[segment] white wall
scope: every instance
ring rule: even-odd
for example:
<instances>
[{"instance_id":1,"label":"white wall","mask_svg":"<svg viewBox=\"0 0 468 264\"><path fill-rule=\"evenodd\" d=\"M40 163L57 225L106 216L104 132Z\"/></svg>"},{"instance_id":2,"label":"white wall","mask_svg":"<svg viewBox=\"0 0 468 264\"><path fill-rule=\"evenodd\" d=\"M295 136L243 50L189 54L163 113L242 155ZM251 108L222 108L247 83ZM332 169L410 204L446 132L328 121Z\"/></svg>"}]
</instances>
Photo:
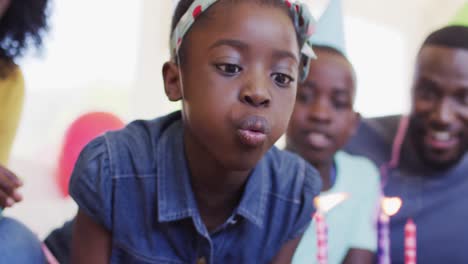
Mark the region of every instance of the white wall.
<instances>
[{"instance_id":1,"label":"white wall","mask_svg":"<svg viewBox=\"0 0 468 264\"><path fill-rule=\"evenodd\" d=\"M425 37L432 31L445 25L466 0L395 0L391 1L385 0L344 0L344 14L348 18L346 26L350 57L356 68L358 76L358 90L356 108L365 116L375 116L404 113L409 110L409 90L411 85L415 55Z\"/></svg>"},{"instance_id":2,"label":"white wall","mask_svg":"<svg viewBox=\"0 0 468 264\"><path fill-rule=\"evenodd\" d=\"M22 118L9 165L26 183L22 191L25 197L25 201L11 209L4 210L6 215L13 215L24 221L43 238L51 228L60 225L75 214L77 208L70 199L62 199L55 183L55 170L57 166L58 154L67 127L81 114L88 111L109 111L128 121L138 115L131 110L130 97L137 92L135 83L139 77L140 59L144 55L139 53L141 38L149 32L143 32L142 23L142 1L109 0L58 0L53 2L53 14L51 18L51 31L46 41L46 47L41 57L27 57L20 62L26 80L26 96Z\"/></svg>"}]
</instances>

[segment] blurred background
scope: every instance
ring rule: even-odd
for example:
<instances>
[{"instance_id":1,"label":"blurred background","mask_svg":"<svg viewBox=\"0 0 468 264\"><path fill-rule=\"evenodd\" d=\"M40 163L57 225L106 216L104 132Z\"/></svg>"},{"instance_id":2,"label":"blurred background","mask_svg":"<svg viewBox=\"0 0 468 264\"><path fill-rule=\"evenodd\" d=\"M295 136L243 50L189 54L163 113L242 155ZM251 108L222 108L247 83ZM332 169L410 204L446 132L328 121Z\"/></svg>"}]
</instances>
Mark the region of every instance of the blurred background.
<instances>
[{"instance_id":1,"label":"blurred background","mask_svg":"<svg viewBox=\"0 0 468 264\"><path fill-rule=\"evenodd\" d=\"M167 102L162 86L161 67L168 58L168 40L171 15L176 0L80 0L56 0L51 2L50 31L45 41L45 49L37 56L27 56L19 62L23 70L26 83L26 99L19 130L15 142L9 165L25 182L22 192L26 200L5 212L22 220L42 237L76 213L76 207L70 199L61 195L55 177L59 156L65 133L72 122L82 114L92 111L104 111L113 113L126 122L139 118L153 118L177 109L179 104ZM463 6L468 4L466 0L343 0L343 7L348 55L357 70L358 86L356 109L365 117L398 114L408 111L409 94L414 58L423 39L429 32L448 23ZM327 4L328 0L308 0L315 15L319 16Z\"/></svg>"}]
</instances>

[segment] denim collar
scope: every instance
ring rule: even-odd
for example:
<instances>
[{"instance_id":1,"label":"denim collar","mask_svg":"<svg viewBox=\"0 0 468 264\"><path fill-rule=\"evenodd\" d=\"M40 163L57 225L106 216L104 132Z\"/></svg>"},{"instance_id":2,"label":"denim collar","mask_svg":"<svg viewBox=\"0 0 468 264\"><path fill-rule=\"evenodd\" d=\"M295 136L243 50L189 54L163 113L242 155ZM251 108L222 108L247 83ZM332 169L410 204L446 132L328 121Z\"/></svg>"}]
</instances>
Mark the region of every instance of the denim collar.
<instances>
[{"instance_id":1,"label":"denim collar","mask_svg":"<svg viewBox=\"0 0 468 264\"><path fill-rule=\"evenodd\" d=\"M182 121L178 119L163 131L156 150L157 168L158 222L167 222L176 221L187 218L193 218L194 222L201 221L193 192L191 188L189 173L183 142L183 128ZM239 205L234 211L233 216L239 215L249 221L263 229L264 222L264 218L269 190L271 183L268 176L269 172L266 159L264 157L252 171L250 175L242 198Z\"/></svg>"}]
</instances>

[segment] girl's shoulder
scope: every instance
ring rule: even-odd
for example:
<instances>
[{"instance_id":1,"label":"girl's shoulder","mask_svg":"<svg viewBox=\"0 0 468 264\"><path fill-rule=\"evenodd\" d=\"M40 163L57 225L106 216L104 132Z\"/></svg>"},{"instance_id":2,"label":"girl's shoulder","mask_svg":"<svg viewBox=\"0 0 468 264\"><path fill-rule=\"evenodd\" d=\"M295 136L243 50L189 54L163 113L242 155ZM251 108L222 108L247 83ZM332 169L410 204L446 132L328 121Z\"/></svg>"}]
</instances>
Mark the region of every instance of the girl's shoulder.
<instances>
[{"instance_id":1,"label":"girl's shoulder","mask_svg":"<svg viewBox=\"0 0 468 264\"><path fill-rule=\"evenodd\" d=\"M142 120L133 122L120 130L108 132L90 142L81 153L73 171L70 183L70 194L82 210L109 230L114 230L114 215L129 213L126 206L113 206L117 204L135 204L135 209L141 209L142 204L138 202L143 197L154 197L156 175L155 171L156 162L155 153L159 153L155 150L162 142L165 134L170 133L172 129L178 128L169 124L178 124L170 115L165 117L147 121Z\"/></svg>"},{"instance_id":2,"label":"girl's shoulder","mask_svg":"<svg viewBox=\"0 0 468 264\"><path fill-rule=\"evenodd\" d=\"M115 131L107 132L104 136L111 164L115 169L115 174L119 175L140 174L146 174L154 172L157 165L158 155L162 154L158 152L158 148L162 143L166 131L174 129L174 125L180 123L180 113L176 112L171 114L151 120L137 120L132 122L122 129Z\"/></svg>"}]
</instances>

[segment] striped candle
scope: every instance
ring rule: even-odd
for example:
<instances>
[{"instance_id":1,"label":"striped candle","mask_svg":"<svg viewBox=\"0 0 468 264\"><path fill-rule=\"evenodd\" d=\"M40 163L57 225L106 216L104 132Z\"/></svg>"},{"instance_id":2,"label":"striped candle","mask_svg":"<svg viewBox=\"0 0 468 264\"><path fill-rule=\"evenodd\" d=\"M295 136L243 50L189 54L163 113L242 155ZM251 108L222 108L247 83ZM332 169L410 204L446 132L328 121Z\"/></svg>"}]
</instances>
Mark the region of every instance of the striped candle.
<instances>
[{"instance_id":1,"label":"striped candle","mask_svg":"<svg viewBox=\"0 0 468 264\"><path fill-rule=\"evenodd\" d=\"M389 264L391 263L390 252L390 244L389 225L389 221L390 217L383 212L381 212L379 217L378 224L378 253L377 251L378 259L378 264Z\"/></svg>"},{"instance_id":2,"label":"striped candle","mask_svg":"<svg viewBox=\"0 0 468 264\"><path fill-rule=\"evenodd\" d=\"M416 229L416 225L413 220L409 218L406 223L404 229L405 234L404 243L404 248L405 264L416 264L417 262L417 248Z\"/></svg>"},{"instance_id":3,"label":"striped candle","mask_svg":"<svg viewBox=\"0 0 468 264\"><path fill-rule=\"evenodd\" d=\"M326 224L324 215L319 211L317 211L314 216L314 218L316 226L317 248L317 258L318 264L327 264L328 260L328 245L327 224Z\"/></svg>"}]
</instances>

